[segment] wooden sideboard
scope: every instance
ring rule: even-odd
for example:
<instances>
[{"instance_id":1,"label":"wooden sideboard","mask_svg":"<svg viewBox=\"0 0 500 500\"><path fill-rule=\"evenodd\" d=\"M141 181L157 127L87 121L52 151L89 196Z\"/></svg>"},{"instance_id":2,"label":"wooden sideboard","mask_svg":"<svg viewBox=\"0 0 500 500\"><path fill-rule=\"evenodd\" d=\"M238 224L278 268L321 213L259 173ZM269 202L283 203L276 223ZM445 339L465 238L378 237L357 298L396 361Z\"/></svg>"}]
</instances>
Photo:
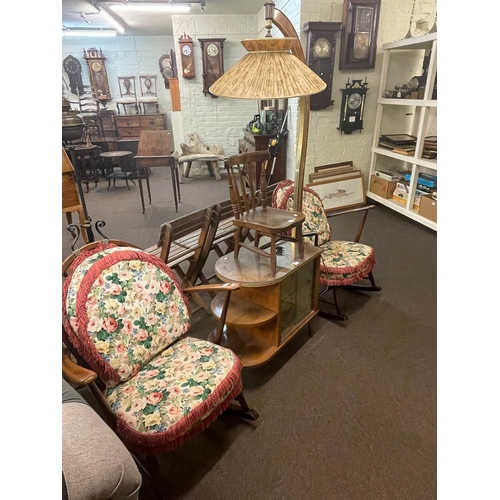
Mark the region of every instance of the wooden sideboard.
<instances>
[{"instance_id":1,"label":"wooden sideboard","mask_svg":"<svg viewBox=\"0 0 500 500\"><path fill-rule=\"evenodd\" d=\"M239 140L239 153L251 152L261 150L267 150L270 139L271 139L277 136L270 134L254 134L248 130L243 129L244 134L244 138ZM274 168L273 174L268 182L270 184L274 184L285 179L286 177L286 143L284 140L279 147ZM272 167L272 159L268 167L270 170ZM260 169L258 169L257 176L260 177Z\"/></svg>"},{"instance_id":2,"label":"wooden sideboard","mask_svg":"<svg viewBox=\"0 0 500 500\"><path fill-rule=\"evenodd\" d=\"M141 130L166 130L166 121L165 114L131 115L114 116L117 133L119 139L134 138L138 138Z\"/></svg>"},{"instance_id":3,"label":"wooden sideboard","mask_svg":"<svg viewBox=\"0 0 500 500\"><path fill-rule=\"evenodd\" d=\"M226 320L226 328L222 336L221 344L233 350L239 357L244 367L253 367L263 364L271 358L291 340L318 312L318 292L320 257L323 249L309 245L304 245L304 259L294 260L296 243L280 242L283 251L277 255L277 271L275 277L271 276L269 259L258 256L242 247L237 260L232 252L220 258L215 265L216 274L223 282L241 283L241 288L232 292ZM226 293L221 293L212 300L212 311L216 317L220 316Z\"/></svg>"}]
</instances>

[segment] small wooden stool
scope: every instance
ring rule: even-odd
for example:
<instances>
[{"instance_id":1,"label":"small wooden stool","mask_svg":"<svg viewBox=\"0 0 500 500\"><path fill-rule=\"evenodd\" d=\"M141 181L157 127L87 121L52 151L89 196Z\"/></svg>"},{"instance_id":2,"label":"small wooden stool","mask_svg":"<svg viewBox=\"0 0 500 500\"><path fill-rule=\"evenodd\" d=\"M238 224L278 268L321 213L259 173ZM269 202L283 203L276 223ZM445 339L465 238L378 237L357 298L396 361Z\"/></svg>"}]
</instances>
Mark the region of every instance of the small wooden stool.
<instances>
[{"instance_id":1,"label":"small wooden stool","mask_svg":"<svg viewBox=\"0 0 500 500\"><path fill-rule=\"evenodd\" d=\"M178 160L179 166L179 175L181 183L184 177L189 177L191 166L193 161L205 161L209 172L211 176L215 176L215 180L221 180L221 178L218 166L218 161L224 161L224 157L213 154L206 154L201 153L197 154L192 154L179 156ZM184 163L187 163L187 167L184 173Z\"/></svg>"}]
</instances>

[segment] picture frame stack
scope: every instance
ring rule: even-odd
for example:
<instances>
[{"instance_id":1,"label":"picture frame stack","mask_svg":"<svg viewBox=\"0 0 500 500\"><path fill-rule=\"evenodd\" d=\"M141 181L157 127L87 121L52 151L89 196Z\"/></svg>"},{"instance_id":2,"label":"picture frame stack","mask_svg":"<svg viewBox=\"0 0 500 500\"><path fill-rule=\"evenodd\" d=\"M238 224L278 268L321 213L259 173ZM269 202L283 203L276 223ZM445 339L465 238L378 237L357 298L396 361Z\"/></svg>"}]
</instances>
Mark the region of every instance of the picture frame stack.
<instances>
[{"instance_id":1,"label":"picture frame stack","mask_svg":"<svg viewBox=\"0 0 500 500\"><path fill-rule=\"evenodd\" d=\"M320 197L322 201L326 212L335 211L344 208L366 204L366 197L364 185L364 177L360 170L355 167L352 161L342 162L314 167L314 172L309 175L309 184L306 185L314 190Z\"/></svg>"}]
</instances>

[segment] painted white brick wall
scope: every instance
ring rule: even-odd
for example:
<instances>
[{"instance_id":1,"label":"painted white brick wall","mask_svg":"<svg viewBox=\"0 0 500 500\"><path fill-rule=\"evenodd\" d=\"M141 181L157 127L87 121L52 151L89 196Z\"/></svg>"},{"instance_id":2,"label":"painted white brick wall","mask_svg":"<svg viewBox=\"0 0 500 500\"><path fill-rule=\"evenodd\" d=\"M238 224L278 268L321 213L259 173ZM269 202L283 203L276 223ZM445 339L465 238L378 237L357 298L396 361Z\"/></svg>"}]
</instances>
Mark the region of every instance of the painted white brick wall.
<instances>
[{"instance_id":1,"label":"painted white brick wall","mask_svg":"<svg viewBox=\"0 0 500 500\"><path fill-rule=\"evenodd\" d=\"M193 38L196 77L190 80L179 77L183 129L186 134L196 132L204 143L209 145L220 144L227 155L238 153L238 140L244 136L242 130L258 110L257 102L204 96L202 90L202 58L198 38L217 37L227 38L224 44L224 63L226 71L247 53L239 40L264 35L264 8L256 15L173 15L174 36L138 37L118 37L111 39L75 39L63 38L62 60L70 53L82 62L84 81L88 79L82 48L100 47L107 58L107 67L112 97L119 97L117 76L132 74L137 75L151 72L158 75L158 95L161 112L166 113L168 125L171 129L171 106L170 91L165 89L158 67L158 60L161 55L169 52L172 47L175 51L180 76L180 57L178 39L185 33ZM382 0L378 34L376 67L370 70L339 71L340 33L337 40L332 98L335 102L334 106L323 110L311 112L305 180L316 165L351 160L364 173L367 184L376 108L376 101L382 90L379 86L383 44L403 38L408 30L413 0ZM275 0L276 5L291 21L300 37L304 51L306 47L306 35L301 33L303 24L308 21L342 21L342 0ZM341 90L349 79L364 79L366 76L369 84L366 102L363 132L344 135L337 129L340 117ZM296 166L298 99L289 99L289 137L287 143L287 177L293 179ZM406 82L421 70L421 61L409 63L400 55L399 73L389 74L388 83ZM415 7L413 29L419 19L426 19L430 27L433 23L436 10L436 0L420 0ZM192 173L206 172L205 167L193 165ZM115 109L112 100L109 109ZM63 78L68 79L63 69ZM274 37L279 35L273 30Z\"/></svg>"},{"instance_id":2,"label":"painted white brick wall","mask_svg":"<svg viewBox=\"0 0 500 500\"><path fill-rule=\"evenodd\" d=\"M79 60L82 66L82 79L84 84L89 84L87 65L83 57L83 49L96 48L101 49L106 58L106 66L111 95L114 99L120 97L118 82L118 76L136 76L136 89L139 96L139 74L157 74L157 90L160 112L166 114L167 127L171 129L171 102L170 91L165 89L163 78L160 73L158 62L161 55L168 53L174 44L173 36L161 36L121 37L107 38L77 37L73 38L63 37L62 44L62 62L68 55L72 55ZM113 99L108 104L108 109L116 111L116 106ZM78 97L70 93L70 101L78 102ZM67 75L62 67L62 78L69 83ZM148 110L153 110L153 107L148 106ZM74 109L78 109L78 105L74 105Z\"/></svg>"}]
</instances>

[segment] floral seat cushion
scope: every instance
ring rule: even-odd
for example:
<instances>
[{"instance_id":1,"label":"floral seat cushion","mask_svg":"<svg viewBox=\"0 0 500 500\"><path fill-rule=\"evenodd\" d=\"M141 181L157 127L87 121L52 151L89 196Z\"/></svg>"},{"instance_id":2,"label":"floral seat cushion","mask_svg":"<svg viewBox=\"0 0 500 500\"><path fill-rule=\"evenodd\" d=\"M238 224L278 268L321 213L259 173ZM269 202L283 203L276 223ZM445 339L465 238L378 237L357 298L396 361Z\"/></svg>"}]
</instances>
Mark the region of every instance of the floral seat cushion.
<instances>
[{"instance_id":1,"label":"floral seat cushion","mask_svg":"<svg viewBox=\"0 0 500 500\"><path fill-rule=\"evenodd\" d=\"M148 363L132 378L115 387L108 388L105 395L110 407L118 417L118 432L130 442L135 442L134 450L140 451L165 450L173 449L189 437L208 426L227 406L221 403L233 400L242 390L240 361L232 351L204 340L187 337L178 341L161 353Z\"/></svg>"},{"instance_id":2,"label":"floral seat cushion","mask_svg":"<svg viewBox=\"0 0 500 500\"><path fill-rule=\"evenodd\" d=\"M323 252L321 255L320 274L320 282L329 286L345 286L356 282L368 276L375 264L375 253L373 248L367 245L348 241L330 241L321 245Z\"/></svg>"},{"instance_id":3,"label":"floral seat cushion","mask_svg":"<svg viewBox=\"0 0 500 500\"><path fill-rule=\"evenodd\" d=\"M117 418L117 432L134 451L152 453L166 451L176 447L189 437L208 426L242 390L241 374L242 364L232 351L209 342L183 336L191 326L187 301L171 269L160 259L141 250L109 244L99 244L96 248L83 252L72 263L63 286L63 314L67 335L73 346L106 384L105 397Z\"/></svg>"}]
</instances>

